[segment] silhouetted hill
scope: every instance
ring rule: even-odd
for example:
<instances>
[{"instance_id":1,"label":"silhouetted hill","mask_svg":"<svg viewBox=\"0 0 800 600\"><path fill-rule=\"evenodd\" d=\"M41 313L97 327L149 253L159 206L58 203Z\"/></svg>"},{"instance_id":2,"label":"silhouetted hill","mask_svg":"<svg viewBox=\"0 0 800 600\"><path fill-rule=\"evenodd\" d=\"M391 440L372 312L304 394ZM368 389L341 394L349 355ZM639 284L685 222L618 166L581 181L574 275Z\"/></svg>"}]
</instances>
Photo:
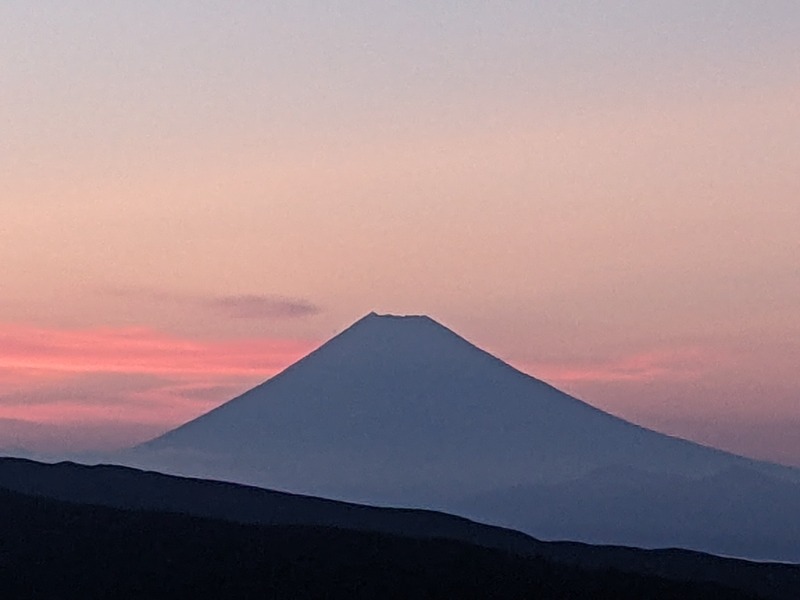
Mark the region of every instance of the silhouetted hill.
<instances>
[{"instance_id":1,"label":"silhouetted hill","mask_svg":"<svg viewBox=\"0 0 800 600\"><path fill-rule=\"evenodd\" d=\"M524 557L451 540L432 539L426 540L324 527L247 525L162 512L134 511L68 503L0 489L0 597L17 599L170 598L506 598L667 599L684 600L714 598L742 599L755 597L713 584L677 582L655 577L558 565L542 558Z\"/></svg>"},{"instance_id":2,"label":"silhouetted hill","mask_svg":"<svg viewBox=\"0 0 800 600\"><path fill-rule=\"evenodd\" d=\"M765 598L796 600L800 584L800 567L780 564L762 564L722 558L681 550L651 551L560 542L554 543L543 542L516 531L480 524L455 516L424 510L379 508L284 493L227 483L177 477L116 466L88 466L71 463L45 464L23 459L0 458L0 488L26 494L79 504L132 510L166 512L259 525L328 528L416 539L421 542L436 539L470 544L521 556L542 558L565 566L651 575L690 582L714 582Z\"/></svg>"}]
</instances>

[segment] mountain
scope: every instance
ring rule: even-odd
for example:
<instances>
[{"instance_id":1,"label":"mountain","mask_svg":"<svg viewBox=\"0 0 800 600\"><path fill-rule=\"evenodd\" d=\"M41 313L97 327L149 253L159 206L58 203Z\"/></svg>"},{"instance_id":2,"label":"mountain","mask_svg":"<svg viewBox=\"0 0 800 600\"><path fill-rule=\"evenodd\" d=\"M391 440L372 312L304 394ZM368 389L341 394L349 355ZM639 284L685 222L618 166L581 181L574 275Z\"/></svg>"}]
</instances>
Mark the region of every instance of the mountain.
<instances>
[{"instance_id":1,"label":"mountain","mask_svg":"<svg viewBox=\"0 0 800 600\"><path fill-rule=\"evenodd\" d=\"M358 502L437 509L547 537L654 547L679 546L721 554L800 562L800 521L786 516L799 514L800 474L798 470L749 459L648 430L601 411L507 365L426 316L382 316L371 313L275 377L202 416L117 458L122 463L175 473L215 478Z\"/></svg>"},{"instance_id":2,"label":"mountain","mask_svg":"<svg viewBox=\"0 0 800 600\"><path fill-rule=\"evenodd\" d=\"M773 600L794 600L800 585L800 566L755 563L678 550L653 551L540 541L520 533L430 511L370 507L219 482L185 478L115 466L88 466L71 463L46 464L23 459L0 458L0 528L0 593L5 597L79 597L106 596L175 597L205 588L204 595L234 597L239 592L319 597L318 589L326 590L325 597L386 597L376 589L390 583L396 597L466 597L488 597L587 597L758 597Z\"/></svg>"}]
</instances>

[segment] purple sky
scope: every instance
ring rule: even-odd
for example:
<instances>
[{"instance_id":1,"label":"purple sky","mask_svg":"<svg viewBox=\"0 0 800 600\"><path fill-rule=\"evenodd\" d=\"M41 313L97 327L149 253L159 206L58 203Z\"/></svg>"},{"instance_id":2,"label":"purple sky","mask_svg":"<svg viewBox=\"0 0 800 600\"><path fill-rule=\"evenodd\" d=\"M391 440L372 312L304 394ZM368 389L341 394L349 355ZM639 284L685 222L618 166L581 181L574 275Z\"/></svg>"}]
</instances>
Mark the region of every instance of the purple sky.
<instances>
[{"instance_id":1,"label":"purple sky","mask_svg":"<svg viewBox=\"0 0 800 600\"><path fill-rule=\"evenodd\" d=\"M0 355L0 447L22 446L52 452L115 447L136 442L204 412L274 373L369 311L429 314L499 357L602 408L645 425L757 457L800 465L800 5L795 2L442 2L410 3L210 2L64 3L9 0L0 5Z\"/></svg>"}]
</instances>

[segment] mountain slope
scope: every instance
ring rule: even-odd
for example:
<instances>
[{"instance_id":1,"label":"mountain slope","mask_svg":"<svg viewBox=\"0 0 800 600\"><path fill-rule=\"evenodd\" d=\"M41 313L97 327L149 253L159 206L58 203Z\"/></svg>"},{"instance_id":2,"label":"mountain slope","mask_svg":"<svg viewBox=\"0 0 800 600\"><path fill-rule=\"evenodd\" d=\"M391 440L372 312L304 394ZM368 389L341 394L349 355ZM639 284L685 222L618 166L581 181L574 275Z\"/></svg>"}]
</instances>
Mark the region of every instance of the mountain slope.
<instances>
[{"instance_id":1,"label":"mountain slope","mask_svg":"<svg viewBox=\"0 0 800 600\"><path fill-rule=\"evenodd\" d=\"M501 522L500 513L478 502L471 506L464 499L529 486L547 486L589 478L599 470L620 467L633 476L633 486L648 485L648 474L699 480L730 470L753 471L800 488L799 471L751 460L644 429L603 412L517 370L476 347L428 317L398 317L370 314L282 373L241 396L119 458L124 463L177 473L218 478L360 502L427 507L454 511L488 522ZM701 523L691 547L724 553ZM786 540L777 539L774 549L766 548L769 558L786 558ZM538 506L514 495L516 512L521 514ZM502 522L536 535L527 519ZM647 530L625 542L649 545ZM685 508L678 503L675 515L661 515L668 522ZM552 537L564 537L573 531L551 531ZM777 520L767 533L781 532ZM621 542L612 535L599 541Z\"/></svg>"}]
</instances>

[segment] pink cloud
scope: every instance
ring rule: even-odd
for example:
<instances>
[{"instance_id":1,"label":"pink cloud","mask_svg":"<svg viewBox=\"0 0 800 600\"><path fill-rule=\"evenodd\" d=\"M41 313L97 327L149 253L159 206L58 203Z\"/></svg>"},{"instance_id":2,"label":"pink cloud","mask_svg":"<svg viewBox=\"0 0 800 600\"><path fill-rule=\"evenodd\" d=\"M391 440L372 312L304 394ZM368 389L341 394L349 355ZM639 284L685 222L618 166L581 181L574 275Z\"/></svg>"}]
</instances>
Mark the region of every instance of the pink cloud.
<instances>
[{"instance_id":1,"label":"pink cloud","mask_svg":"<svg viewBox=\"0 0 800 600\"><path fill-rule=\"evenodd\" d=\"M0 327L0 418L17 425L0 432L0 448L13 443L9 431L39 431L34 424L99 432L103 423L115 430L132 432L165 429L197 416L278 372L310 351L315 345L307 341L278 339L241 339L219 340L188 339L145 328L110 328L75 330L52 329L7 324ZM97 434L95 442L106 447L111 438ZM54 437L37 434L27 439L52 441ZM82 444L91 446L91 439Z\"/></svg>"},{"instance_id":2,"label":"pink cloud","mask_svg":"<svg viewBox=\"0 0 800 600\"><path fill-rule=\"evenodd\" d=\"M763 347L733 338L719 338L699 343L690 343L595 358L578 358L558 360L533 360L515 363L518 368L600 408L646 427L754 457L800 466L800 448L797 443L797 388L793 383L799 349L795 343L784 344L780 352L765 352Z\"/></svg>"},{"instance_id":3,"label":"pink cloud","mask_svg":"<svg viewBox=\"0 0 800 600\"><path fill-rule=\"evenodd\" d=\"M644 382L665 379L693 379L703 374L723 359L723 353L698 346L686 346L683 347L655 349L620 355L593 359L577 359L557 361L538 361L518 365L522 370L542 379L555 383L592 382Z\"/></svg>"},{"instance_id":4,"label":"pink cloud","mask_svg":"<svg viewBox=\"0 0 800 600\"><path fill-rule=\"evenodd\" d=\"M26 372L34 376L41 373L89 373L108 372L189 375L213 372L217 374L238 375L274 372L307 353L312 345L304 341L271 339L203 340L180 338L146 328L107 328L83 330L63 330L38 328L3 324L0 328L0 374L9 379L19 378Z\"/></svg>"}]
</instances>

